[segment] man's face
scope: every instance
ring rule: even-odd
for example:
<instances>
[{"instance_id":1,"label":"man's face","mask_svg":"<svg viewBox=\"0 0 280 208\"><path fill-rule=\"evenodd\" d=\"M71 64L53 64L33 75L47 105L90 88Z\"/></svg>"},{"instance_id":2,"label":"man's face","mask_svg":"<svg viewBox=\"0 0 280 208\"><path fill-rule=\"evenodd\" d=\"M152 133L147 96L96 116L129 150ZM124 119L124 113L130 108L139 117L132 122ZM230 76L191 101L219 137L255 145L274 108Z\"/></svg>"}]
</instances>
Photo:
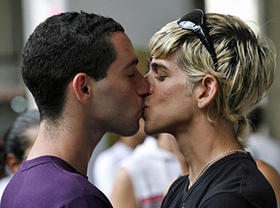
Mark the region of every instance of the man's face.
<instances>
[{"instance_id":1,"label":"man's face","mask_svg":"<svg viewBox=\"0 0 280 208\"><path fill-rule=\"evenodd\" d=\"M97 82L95 87L94 105L93 104L94 112L94 118L98 119L98 125L102 125L106 132L113 132L124 136L128 136L136 133L139 128L139 120L142 116L144 104L143 98L148 92L148 84L144 78L137 69L138 58L130 41L124 33L120 32L114 32L109 38L115 48L116 54L116 59L110 66L107 72L107 77Z\"/></svg>"}]
</instances>

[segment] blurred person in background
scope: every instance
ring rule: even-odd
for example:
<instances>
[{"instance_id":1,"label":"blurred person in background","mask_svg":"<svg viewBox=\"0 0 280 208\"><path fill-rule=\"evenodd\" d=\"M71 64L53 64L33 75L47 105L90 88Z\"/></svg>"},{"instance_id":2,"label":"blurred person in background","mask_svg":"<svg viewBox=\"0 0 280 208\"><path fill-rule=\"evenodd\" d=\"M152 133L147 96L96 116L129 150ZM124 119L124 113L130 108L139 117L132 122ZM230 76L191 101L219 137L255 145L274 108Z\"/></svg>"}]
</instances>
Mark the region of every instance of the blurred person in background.
<instances>
[{"instance_id":1,"label":"blurred person in background","mask_svg":"<svg viewBox=\"0 0 280 208\"><path fill-rule=\"evenodd\" d=\"M137 68L138 58L133 47L122 26L111 18L84 12L68 12L50 17L38 26L30 36L23 50L23 61L22 74L24 82L33 95L39 110L41 121L38 136L29 153L26 160L21 164L20 168L11 180L4 191L0 208L29 208L33 207L48 208L76 207L107 208L112 208L110 201L101 191L89 182L86 176L88 163L95 147L105 133L110 132L125 136L135 135L139 128L139 120L143 113L143 97L148 93L148 84Z\"/></svg>"},{"instance_id":2,"label":"blurred person in background","mask_svg":"<svg viewBox=\"0 0 280 208\"><path fill-rule=\"evenodd\" d=\"M275 63L275 52L272 45L262 40L241 20L235 16L211 13L205 15L202 10L194 10L178 20L169 23L153 35L149 44L150 60L150 72L145 76L150 85L149 94L145 99L145 108L144 117L146 134L165 133L173 134L182 153L189 166L189 174L178 178L170 187L162 203L162 208L193 208L197 207L204 208L268 207L273 208L277 207L276 197L270 184L259 170L253 158L244 149L240 141L248 126L247 115L263 98L273 82Z\"/></svg>"},{"instance_id":3,"label":"blurred person in background","mask_svg":"<svg viewBox=\"0 0 280 208\"><path fill-rule=\"evenodd\" d=\"M143 119L140 119L140 127L138 132L134 135L127 137L120 136L119 140L109 148L98 155L94 165L94 183L107 197L111 197L110 196L113 186L115 179L116 174L122 161L130 156L130 155L136 147L137 145L142 144L146 137L144 130L144 123Z\"/></svg>"},{"instance_id":4,"label":"blurred person in background","mask_svg":"<svg viewBox=\"0 0 280 208\"><path fill-rule=\"evenodd\" d=\"M280 142L264 133L261 130L261 128L264 123L264 110L262 107L258 107L252 111L249 115L248 117L250 126L250 131L249 135L247 139L246 148L254 157L260 159L264 161L272 166L280 173Z\"/></svg>"},{"instance_id":5,"label":"blurred person in background","mask_svg":"<svg viewBox=\"0 0 280 208\"><path fill-rule=\"evenodd\" d=\"M6 186L10 180L19 168L22 162L27 156L38 134L39 127L40 123L40 117L38 111L28 111L28 112L21 114L14 122L4 135L3 140L2 148L3 152L2 153L1 164L6 170L6 176L0 180L0 200Z\"/></svg>"},{"instance_id":6,"label":"blurred person in background","mask_svg":"<svg viewBox=\"0 0 280 208\"><path fill-rule=\"evenodd\" d=\"M175 140L173 136L169 134L160 134L158 139L149 136L145 139L144 143L138 146L129 157L128 157L121 163L120 168L116 176L116 177L112 193L110 198L114 208L159 208L168 187L171 183L181 175L185 175L188 170L185 162L182 163L182 157Z\"/></svg>"},{"instance_id":7,"label":"blurred person in background","mask_svg":"<svg viewBox=\"0 0 280 208\"><path fill-rule=\"evenodd\" d=\"M275 139L269 136L262 131L262 126L264 123L264 111L263 107L259 106L249 113L248 118L250 126L250 131L246 143L246 150L251 153L255 160L257 164L259 170L261 171L272 186L276 195L278 206L280 203L280 177L279 173L280 169L280 143Z\"/></svg>"},{"instance_id":8,"label":"blurred person in background","mask_svg":"<svg viewBox=\"0 0 280 208\"><path fill-rule=\"evenodd\" d=\"M4 162L2 161L4 157L4 149L3 142L4 144L3 138L0 137L0 156L1 160L0 165L0 179L1 179L7 176L6 169L6 162Z\"/></svg>"}]
</instances>

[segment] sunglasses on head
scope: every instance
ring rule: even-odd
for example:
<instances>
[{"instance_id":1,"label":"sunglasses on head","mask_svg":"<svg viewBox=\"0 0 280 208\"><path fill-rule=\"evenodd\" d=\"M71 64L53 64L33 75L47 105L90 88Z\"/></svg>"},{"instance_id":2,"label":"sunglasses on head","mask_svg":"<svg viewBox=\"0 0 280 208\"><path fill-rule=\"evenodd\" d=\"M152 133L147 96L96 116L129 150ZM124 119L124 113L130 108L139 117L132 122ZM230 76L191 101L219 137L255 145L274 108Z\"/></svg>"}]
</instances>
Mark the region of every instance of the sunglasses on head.
<instances>
[{"instance_id":1,"label":"sunglasses on head","mask_svg":"<svg viewBox=\"0 0 280 208\"><path fill-rule=\"evenodd\" d=\"M206 48L210 54L214 63L215 68L217 68L218 64L216 54L214 48L213 43L210 36L209 35L208 30L205 24L204 12L202 10L198 9L197 9L192 12L187 14L178 20L178 25L183 29L193 31L197 36Z\"/></svg>"}]
</instances>

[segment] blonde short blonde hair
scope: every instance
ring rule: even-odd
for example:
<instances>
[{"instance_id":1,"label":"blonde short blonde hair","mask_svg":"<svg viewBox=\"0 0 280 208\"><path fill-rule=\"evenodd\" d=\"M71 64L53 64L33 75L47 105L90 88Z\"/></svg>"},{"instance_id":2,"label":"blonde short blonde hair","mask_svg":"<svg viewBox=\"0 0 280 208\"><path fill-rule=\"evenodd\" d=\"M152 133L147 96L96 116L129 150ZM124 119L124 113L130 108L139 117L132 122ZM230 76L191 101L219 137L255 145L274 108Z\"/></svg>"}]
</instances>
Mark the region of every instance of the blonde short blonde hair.
<instances>
[{"instance_id":1,"label":"blonde short blonde hair","mask_svg":"<svg viewBox=\"0 0 280 208\"><path fill-rule=\"evenodd\" d=\"M189 80L193 83L197 83L201 81L205 75L210 74L217 78L219 85L219 89L214 101L216 116L221 117L234 124L237 124L236 132L238 137L242 135L247 126L247 115L264 96L273 82L275 63L275 53L271 43L257 37L250 27L240 19L236 17L228 15L210 13L205 15L206 21L206 25L209 30L209 34L213 42L219 66L215 67L210 54L197 36L192 31L184 30L178 26L177 21L171 22L154 34L150 41L149 48L150 58L164 58L170 55L176 55L177 59L177 63L186 73Z\"/></svg>"}]
</instances>

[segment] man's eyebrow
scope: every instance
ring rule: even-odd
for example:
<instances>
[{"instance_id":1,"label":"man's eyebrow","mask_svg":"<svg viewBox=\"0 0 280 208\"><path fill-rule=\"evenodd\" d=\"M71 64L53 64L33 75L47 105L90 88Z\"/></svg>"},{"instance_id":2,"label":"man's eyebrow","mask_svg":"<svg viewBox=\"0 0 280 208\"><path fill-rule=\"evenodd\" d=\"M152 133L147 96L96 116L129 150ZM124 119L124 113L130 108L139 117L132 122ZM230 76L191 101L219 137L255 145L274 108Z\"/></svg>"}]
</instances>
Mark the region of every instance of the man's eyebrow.
<instances>
[{"instance_id":1,"label":"man's eyebrow","mask_svg":"<svg viewBox=\"0 0 280 208\"><path fill-rule=\"evenodd\" d=\"M127 64L125 68L129 68L130 66L137 65L139 61L137 57L136 59L132 60L131 62Z\"/></svg>"}]
</instances>

